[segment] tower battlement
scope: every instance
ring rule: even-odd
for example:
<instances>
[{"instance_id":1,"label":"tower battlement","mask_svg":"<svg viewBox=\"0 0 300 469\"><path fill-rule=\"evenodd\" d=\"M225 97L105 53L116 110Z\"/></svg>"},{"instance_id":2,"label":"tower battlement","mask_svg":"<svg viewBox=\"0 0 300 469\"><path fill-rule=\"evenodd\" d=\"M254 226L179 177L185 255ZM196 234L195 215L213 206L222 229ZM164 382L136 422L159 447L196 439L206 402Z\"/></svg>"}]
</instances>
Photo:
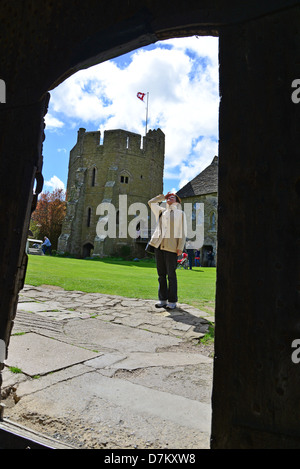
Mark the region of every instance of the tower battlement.
<instances>
[{"instance_id":1,"label":"tower battlement","mask_svg":"<svg viewBox=\"0 0 300 469\"><path fill-rule=\"evenodd\" d=\"M105 130L104 133L103 143L101 144L101 131L90 131L86 132L86 129L80 128L78 131L77 142L74 148L78 146L83 149L88 145L99 146L108 150L129 151L139 153L144 156L150 149L160 153L162 150L164 153L165 139L164 133L160 129L152 130L148 131L146 137L136 133L121 129Z\"/></svg>"}]
</instances>

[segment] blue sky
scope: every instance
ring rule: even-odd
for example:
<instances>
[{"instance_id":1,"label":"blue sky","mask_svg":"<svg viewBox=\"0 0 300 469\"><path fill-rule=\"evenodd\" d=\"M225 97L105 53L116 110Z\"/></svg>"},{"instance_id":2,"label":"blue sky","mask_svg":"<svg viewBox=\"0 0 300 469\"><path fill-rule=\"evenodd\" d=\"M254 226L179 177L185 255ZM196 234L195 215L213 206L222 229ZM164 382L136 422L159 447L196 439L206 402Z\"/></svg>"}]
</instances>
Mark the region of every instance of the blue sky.
<instances>
[{"instance_id":1,"label":"blue sky","mask_svg":"<svg viewBox=\"0 0 300 469\"><path fill-rule=\"evenodd\" d=\"M174 39L161 42L136 50L117 58L78 72L51 91L51 97L47 116L43 151L44 159L43 172L45 181L44 190L51 191L57 187L66 188L67 183L69 154L77 139L77 130L82 127L89 131L100 130L103 137L104 131L119 128L144 135L145 131L146 105L136 97L138 92L149 93L148 130L159 128L165 133L166 144L164 182L164 192L178 190L208 166L218 151L219 68L218 61L218 39L213 37L194 37Z\"/></svg>"}]
</instances>

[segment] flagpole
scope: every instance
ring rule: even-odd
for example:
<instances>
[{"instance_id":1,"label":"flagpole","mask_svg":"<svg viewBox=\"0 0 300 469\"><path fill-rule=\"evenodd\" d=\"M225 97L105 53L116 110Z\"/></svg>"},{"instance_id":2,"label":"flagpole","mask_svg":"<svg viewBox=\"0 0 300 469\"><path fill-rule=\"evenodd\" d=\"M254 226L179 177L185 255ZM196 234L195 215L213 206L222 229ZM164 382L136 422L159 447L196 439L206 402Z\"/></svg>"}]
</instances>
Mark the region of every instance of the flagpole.
<instances>
[{"instance_id":1,"label":"flagpole","mask_svg":"<svg viewBox=\"0 0 300 469\"><path fill-rule=\"evenodd\" d=\"M147 92L147 98L146 113L146 131L145 135L147 135L147 131L148 117L148 112L149 96L149 92Z\"/></svg>"}]
</instances>

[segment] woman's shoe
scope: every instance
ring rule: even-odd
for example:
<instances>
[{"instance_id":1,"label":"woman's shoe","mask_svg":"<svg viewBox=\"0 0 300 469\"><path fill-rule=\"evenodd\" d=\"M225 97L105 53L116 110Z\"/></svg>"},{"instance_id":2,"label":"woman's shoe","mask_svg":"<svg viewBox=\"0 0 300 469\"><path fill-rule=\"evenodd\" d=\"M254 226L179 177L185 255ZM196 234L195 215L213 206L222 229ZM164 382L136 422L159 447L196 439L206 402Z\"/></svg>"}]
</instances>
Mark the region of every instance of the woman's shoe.
<instances>
[{"instance_id":1,"label":"woman's shoe","mask_svg":"<svg viewBox=\"0 0 300 469\"><path fill-rule=\"evenodd\" d=\"M167 302L165 301L160 301L159 303L155 304L155 307L158 308L166 308L167 304Z\"/></svg>"}]
</instances>

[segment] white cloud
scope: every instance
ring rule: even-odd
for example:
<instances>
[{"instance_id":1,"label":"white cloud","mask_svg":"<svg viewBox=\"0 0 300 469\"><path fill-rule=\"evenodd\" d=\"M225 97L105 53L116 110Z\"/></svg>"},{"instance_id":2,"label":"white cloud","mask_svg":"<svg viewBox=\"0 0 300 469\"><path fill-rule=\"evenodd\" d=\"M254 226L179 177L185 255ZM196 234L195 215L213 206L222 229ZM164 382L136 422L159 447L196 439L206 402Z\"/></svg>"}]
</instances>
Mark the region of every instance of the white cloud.
<instances>
[{"instance_id":1,"label":"white cloud","mask_svg":"<svg viewBox=\"0 0 300 469\"><path fill-rule=\"evenodd\" d=\"M177 191L177 189L175 188L173 188L168 192L172 193L176 193Z\"/></svg>"},{"instance_id":2,"label":"white cloud","mask_svg":"<svg viewBox=\"0 0 300 469\"><path fill-rule=\"evenodd\" d=\"M61 128L65 125L64 122L63 122L58 119L54 117L50 114L49 113L45 116L45 120L46 128L50 130L52 129Z\"/></svg>"},{"instance_id":3,"label":"white cloud","mask_svg":"<svg viewBox=\"0 0 300 469\"><path fill-rule=\"evenodd\" d=\"M50 113L48 120L50 124L62 127L65 121L70 128L79 122L81 127L87 125L95 129L105 130L121 128L144 135L145 127L146 106L137 97L137 92L149 92L149 114L148 129L160 127L166 135L165 178L171 177L179 180L180 188L190 176L194 177L206 167L217 153L219 96L218 73L218 39L211 37L190 37L179 39L173 39L156 43L154 48L140 49L132 53L126 65L119 67L118 62L110 61L83 70L72 76L51 92Z\"/></svg>"},{"instance_id":4,"label":"white cloud","mask_svg":"<svg viewBox=\"0 0 300 469\"><path fill-rule=\"evenodd\" d=\"M182 162L180 166L179 183L179 188L181 188L190 181L194 178L208 166L210 165L214 157L214 156L218 155L218 142L213 140L209 138L204 138L196 144L194 152L194 156L187 161Z\"/></svg>"},{"instance_id":5,"label":"white cloud","mask_svg":"<svg viewBox=\"0 0 300 469\"><path fill-rule=\"evenodd\" d=\"M47 187L51 188L53 190L59 189L63 189L65 192L65 186L63 182L56 176L54 175L49 181L45 181L44 185Z\"/></svg>"}]
</instances>

